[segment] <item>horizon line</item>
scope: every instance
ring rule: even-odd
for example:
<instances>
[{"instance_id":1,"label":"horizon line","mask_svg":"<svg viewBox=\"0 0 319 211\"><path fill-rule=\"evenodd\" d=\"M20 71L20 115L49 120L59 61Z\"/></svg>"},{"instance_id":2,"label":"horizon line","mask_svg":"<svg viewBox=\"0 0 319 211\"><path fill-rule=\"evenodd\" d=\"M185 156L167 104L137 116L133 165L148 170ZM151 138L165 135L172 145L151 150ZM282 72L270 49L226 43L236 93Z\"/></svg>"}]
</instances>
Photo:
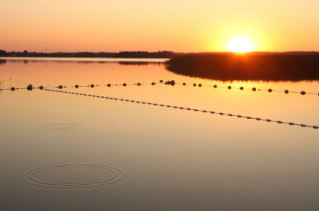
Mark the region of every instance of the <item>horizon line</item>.
<instances>
[{"instance_id":1,"label":"horizon line","mask_svg":"<svg viewBox=\"0 0 319 211\"><path fill-rule=\"evenodd\" d=\"M19 51L7 51L3 49L0 48L0 52L3 51L6 53L33 53L46 54L63 53L67 54L78 53L97 53L95 54L102 53L109 53L113 54L128 53L166 53L187 54L208 53L233 53L238 54L237 52L225 51L181 51L161 50L156 51L138 50L131 50L111 51L53 51L49 52L37 51L31 51L27 50ZM260 53L319 53L319 50L290 50L288 51L258 51L244 52L241 54Z\"/></svg>"}]
</instances>

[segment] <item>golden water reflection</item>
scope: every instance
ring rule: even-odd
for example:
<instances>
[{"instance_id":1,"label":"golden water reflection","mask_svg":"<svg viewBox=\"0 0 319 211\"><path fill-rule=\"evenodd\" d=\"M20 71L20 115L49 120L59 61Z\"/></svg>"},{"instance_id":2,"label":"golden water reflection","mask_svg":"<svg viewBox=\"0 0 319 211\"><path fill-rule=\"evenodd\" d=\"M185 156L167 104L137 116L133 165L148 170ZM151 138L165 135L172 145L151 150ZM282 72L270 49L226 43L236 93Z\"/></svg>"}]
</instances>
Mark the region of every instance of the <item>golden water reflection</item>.
<instances>
[{"instance_id":1,"label":"golden water reflection","mask_svg":"<svg viewBox=\"0 0 319 211\"><path fill-rule=\"evenodd\" d=\"M153 207L165 207L169 210L218 210L315 210L319 204L313 196L319 192L317 180L319 173L317 166L319 155L318 130L230 117L102 99L36 90L32 91L19 90L14 92L4 90L0 95L0 131L1 135L0 162L3 172L0 176L0 183L6 200L5 205L15 210L22 208L17 204L9 204L10 200L14 199L25 203L29 209L36 210L47 209L54 205L63 206L63 201L67 200L71 209L86 210L87 206L115 210L149 210ZM307 95L245 91L206 87L180 86L167 86L158 84L153 85L83 88L68 88L70 91L189 107L314 125L318 125L319 113L319 96ZM146 65L122 65L114 62L98 63L56 62L52 61L30 62L9 62L0 66L0 79L3 87L34 85L55 86L59 85L123 83L147 83L173 79L177 82L212 84L222 85L222 82L183 77L166 71L164 64L154 63ZM30 186L24 183L24 172L41 166L70 163L91 163L114 166L123 170L125 177L115 184L95 187L89 189L65 190ZM296 90L318 91L318 82L278 83L248 82L233 82L231 86L238 86ZM70 171L67 176L69 182Z\"/></svg>"}]
</instances>

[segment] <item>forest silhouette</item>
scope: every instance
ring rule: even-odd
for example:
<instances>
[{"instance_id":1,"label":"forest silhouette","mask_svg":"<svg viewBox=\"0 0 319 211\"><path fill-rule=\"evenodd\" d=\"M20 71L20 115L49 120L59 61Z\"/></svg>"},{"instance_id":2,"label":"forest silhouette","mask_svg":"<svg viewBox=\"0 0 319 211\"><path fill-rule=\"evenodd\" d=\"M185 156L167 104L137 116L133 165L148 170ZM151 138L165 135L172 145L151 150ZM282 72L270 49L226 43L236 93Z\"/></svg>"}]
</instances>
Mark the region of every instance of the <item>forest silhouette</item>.
<instances>
[{"instance_id":1,"label":"forest silhouette","mask_svg":"<svg viewBox=\"0 0 319 211\"><path fill-rule=\"evenodd\" d=\"M3 57L46 57L67 58L170 58L174 56L174 53L169 51L148 52L146 51L133 51L111 52L54 52L50 53L40 52L29 52L26 50L22 52L7 52L4 50L0 50L0 56Z\"/></svg>"},{"instance_id":2,"label":"forest silhouette","mask_svg":"<svg viewBox=\"0 0 319 211\"><path fill-rule=\"evenodd\" d=\"M319 52L288 52L286 53L249 53L245 54L227 53L209 53L185 54L176 56L167 62L167 69L175 73L187 76L226 81L233 80L253 80L276 81L289 81L312 80L319 80Z\"/></svg>"}]
</instances>

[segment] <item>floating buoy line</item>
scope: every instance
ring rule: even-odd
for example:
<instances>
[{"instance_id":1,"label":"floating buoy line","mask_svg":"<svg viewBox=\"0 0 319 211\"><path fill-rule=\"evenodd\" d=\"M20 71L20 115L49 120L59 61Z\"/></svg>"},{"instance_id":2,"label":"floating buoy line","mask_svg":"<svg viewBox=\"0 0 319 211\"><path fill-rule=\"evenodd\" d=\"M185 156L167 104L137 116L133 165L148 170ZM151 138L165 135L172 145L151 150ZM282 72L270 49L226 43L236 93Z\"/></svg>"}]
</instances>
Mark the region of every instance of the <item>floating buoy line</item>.
<instances>
[{"instance_id":1,"label":"floating buoy line","mask_svg":"<svg viewBox=\"0 0 319 211\"><path fill-rule=\"evenodd\" d=\"M49 92L53 92L67 94L73 95L90 97L103 99L110 100L126 102L131 103L140 104L159 107L164 107L166 108L182 110L209 114L216 115L225 116L250 120L254 120L263 122L280 124L284 125L295 126L299 126L305 128L319 129L319 126L314 125L310 125L298 123L282 121L256 117L242 115L238 114L234 114L210 110L206 110L194 108L165 104L135 100L123 98L119 98L106 96L102 95L98 95L83 93L66 91L58 89L43 88L39 90L41 90Z\"/></svg>"},{"instance_id":2,"label":"floating buoy line","mask_svg":"<svg viewBox=\"0 0 319 211\"><path fill-rule=\"evenodd\" d=\"M268 89L253 87L248 88L243 86L238 87L238 86L210 84L192 83L178 83L174 81L176 80L169 80L167 81L161 80L158 82L145 83L141 83L139 82L130 84L126 83L110 83L101 85L97 84L81 85L75 84L77 85L67 86L63 85L53 86L42 86L36 87L31 84L30 84L26 87L16 87L4 88L0 88L0 91L7 91L26 90L31 91L34 89L39 88L37 89L52 88L64 89L67 88L77 88L75 89L86 87L94 88L97 87L116 87L123 86L121 87L138 86L144 86L148 85L153 86L157 85L178 86L189 86L202 88L200 87L206 87L215 89L238 90L242 91L263 92L274 93L294 94L302 95L302 96L306 95L310 95L319 96L319 91L318 93L302 91L294 91L286 89L284 90L278 90L270 88Z\"/></svg>"}]
</instances>

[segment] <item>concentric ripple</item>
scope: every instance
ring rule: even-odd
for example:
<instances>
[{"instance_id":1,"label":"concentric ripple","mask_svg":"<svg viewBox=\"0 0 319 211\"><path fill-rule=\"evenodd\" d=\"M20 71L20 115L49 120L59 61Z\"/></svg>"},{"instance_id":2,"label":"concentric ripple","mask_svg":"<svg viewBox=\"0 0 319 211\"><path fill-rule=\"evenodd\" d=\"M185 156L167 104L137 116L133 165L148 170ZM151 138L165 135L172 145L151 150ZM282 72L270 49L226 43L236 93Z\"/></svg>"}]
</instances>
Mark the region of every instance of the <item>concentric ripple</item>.
<instances>
[{"instance_id":1,"label":"concentric ripple","mask_svg":"<svg viewBox=\"0 0 319 211\"><path fill-rule=\"evenodd\" d=\"M49 165L36 168L32 169L27 172L25 178L28 183L33 185L37 185L54 188L82 188L98 186L104 185L108 185L118 181L122 178L123 172L118 168L113 166L96 164L58 164L54 165Z\"/></svg>"}]
</instances>

